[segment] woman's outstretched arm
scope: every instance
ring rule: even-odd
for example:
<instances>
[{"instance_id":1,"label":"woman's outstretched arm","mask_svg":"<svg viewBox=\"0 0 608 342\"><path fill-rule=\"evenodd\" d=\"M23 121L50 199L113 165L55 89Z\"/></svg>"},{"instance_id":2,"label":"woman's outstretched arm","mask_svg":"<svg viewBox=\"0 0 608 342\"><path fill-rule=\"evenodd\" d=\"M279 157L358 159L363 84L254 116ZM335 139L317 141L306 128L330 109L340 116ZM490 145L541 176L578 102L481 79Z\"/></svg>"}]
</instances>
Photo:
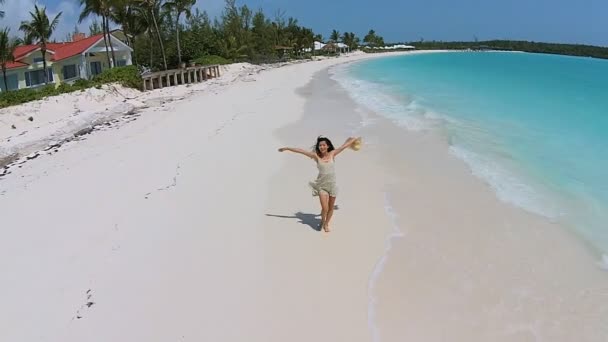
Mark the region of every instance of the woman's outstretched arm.
<instances>
[{"instance_id":1,"label":"woman's outstretched arm","mask_svg":"<svg viewBox=\"0 0 608 342\"><path fill-rule=\"evenodd\" d=\"M357 139L359 139L360 138L349 137L342 146L341 146L333 151L333 153L334 157L341 153L343 151L347 148L354 144Z\"/></svg>"},{"instance_id":2,"label":"woman's outstretched arm","mask_svg":"<svg viewBox=\"0 0 608 342\"><path fill-rule=\"evenodd\" d=\"M278 151L281 152L287 151L296 153L304 155L312 159L316 159L316 154L310 151L309 151L302 149L297 148L283 147L284 148L279 148Z\"/></svg>"}]
</instances>

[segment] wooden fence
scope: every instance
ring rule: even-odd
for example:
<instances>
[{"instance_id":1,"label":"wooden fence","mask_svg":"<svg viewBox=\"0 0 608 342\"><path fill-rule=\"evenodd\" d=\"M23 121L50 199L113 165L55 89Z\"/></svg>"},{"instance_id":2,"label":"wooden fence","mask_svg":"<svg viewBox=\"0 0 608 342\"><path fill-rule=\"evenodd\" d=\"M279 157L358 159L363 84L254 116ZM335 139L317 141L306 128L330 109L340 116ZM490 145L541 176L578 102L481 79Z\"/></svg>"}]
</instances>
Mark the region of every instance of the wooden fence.
<instances>
[{"instance_id":1,"label":"wooden fence","mask_svg":"<svg viewBox=\"0 0 608 342\"><path fill-rule=\"evenodd\" d=\"M143 91L172 86L182 84L186 84L202 82L208 79L218 77L220 76L220 70L219 65L210 65L206 66L198 66L155 72L142 76L143 84Z\"/></svg>"}]
</instances>

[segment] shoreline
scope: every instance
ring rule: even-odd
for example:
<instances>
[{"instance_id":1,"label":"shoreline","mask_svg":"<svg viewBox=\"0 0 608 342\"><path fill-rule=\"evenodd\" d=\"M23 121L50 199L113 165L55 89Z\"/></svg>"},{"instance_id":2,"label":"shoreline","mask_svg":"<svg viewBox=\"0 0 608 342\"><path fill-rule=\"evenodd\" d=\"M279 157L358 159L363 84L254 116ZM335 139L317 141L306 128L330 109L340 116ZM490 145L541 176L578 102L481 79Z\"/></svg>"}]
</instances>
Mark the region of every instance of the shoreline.
<instances>
[{"instance_id":1,"label":"shoreline","mask_svg":"<svg viewBox=\"0 0 608 342\"><path fill-rule=\"evenodd\" d=\"M485 181L473 175L468 164L449 153L449 144L439 132L406 130L363 107L362 110L372 123L362 128L371 138L376 162L388 165L392 175L388 177L392 189L389 193L397 215L397 227L405 227L403 238L394 240L383 272L378 282L380 332L387 334L390 341L407 336L415 340L442 340L431 324L433 320L449 322L449 315L441 319L443 312L451 310L445 305L457 298L436 298L448 288L458 288L463 281L470 290L477 287L475 279L494 269L486 269L480 262L503 264L501 273L494 274L491 279L495 293L484 299L475 295L473 291L459 294L472 301L467 306L488 306L488 301L501 293L507 294L510 289L517 288L542 296L548 305L556 304L547 293L560 298L574 298L592 283L597 290L594 299L598 305L597 310L586 309L585 313L596 318L576 323L598 331L590 341L599 341L608 335L601 332L601 312L608 309L608 276L599 266L596 249L591 249L581 237L561 224L554 224L549 219L502 201ZM474 341L503 340L490 329L485 331L485 338L481 338L483 329L471 327L469 333L462 326L469 321L485 320L486 328L491 325L502 326L527 324L506 310L503 314L504 322L494 322L463 306L455 310L463 314L458 324L444 324L441 333L456 334L464 340ZM534 315L539 319L549 321L564 319L566 312L538 309ZM567 331L542 326L538 331L553 334L553 341L571 341ZM441 279L455 272L459 268L469 269L466 276L454 275L453 284ZM510 277L522 279L537 279L537 285L512 283L507 287ZM519 249L522 254L510 262L501 260L501 255ZM460 262L452 263L439 254L428 255L422 246L430 247L436 253L450 252L446 255ZM576 282L570 279L574 274L560 273L562 267L577 268ZM430 280L423 270L444 269ZM413 279L421 277L427 280L416 281L420 287L408 294ZM520 300L518 305L531 308L534 303ZM417 309L408 309L416 300L420 303ZM420 315L426 305L429 316ZM523 332L518 336L525 339L528 332ZM554 288L556 282L562 284L561 288ZM435 217L435 211L446 217ZM519 242L510 247L503 245L515 242ZM472 254L470 248L481 249ZM575 307L587 304L571 303ZM505 235L502 241L496 237ZM501 253L492 251L492 246ZM478 270L470 267L477 264ZM409 298L401 301L394 298ZM429 203L421 206L420 201Z\"/></svg>"},{"instance_id":2,"label":"shoreline","mask_svg":"<svg viewBox=\"0 0 608 342\"><path fill-rule=\"evenodd\" d=\"M443 142L447 151L465 164L473 176L492 189L498 199L507 205L512 206L560 225L570 233L573 233L577 240L585 244L597 257L594 263L604 270L608 270L608 251L593 243L581 233L575 222L560 219L556 202L551 206L543 207L539 201L544 197L558 196L550 192L541 192L537 193L534 200L523 200L517 196L513 199L508 195L509 190L501 190L504 184L491 179L491 177L486 175L484 170L477 165L471 157L476 158L476 152L470 151L449 143L449 138L444 131L444 119L441 114L431 113L438 118L429 118L429 122L420 122L416 119L404 124L398 123L396 118L389 117L375 113L373 109L368 109L367 104L352 100L371 113L361 120L373 122L379 118L388 120L401 127L405 127L405 131L414 133L425 132L430 132ZM332 74L341 74L332 76L341 86L352 91L352 84L344 84L344 75L348 67L344 64L332 67ZM499 171L506 172L507 178L523 176L511 172L509 168L498 166ZM522 177L524 181L523 186L538 190L526 177ZM454 53L458 50L443 50L441 52ZM520 51L489 51L496 52L508 53Z\"/></svg>"},{"instance_id":3,"label":"shoreline","mask_svg":"<svg viewBox=\"0 0 608 342\"><path fill-rule=\"evenodd\" d=\"M563 320L566 326L584 326L595 333L589 336L588 341L600 341L606 334L601 330L602 314L608 308L605 298L608 293L608 276L598 268L590 251L578 236L564 227L523 209L501 201L486 183L472 174L467 164L449 153L447 142L434 132L410 132L356 104L336 81L329 78L329 69L318 72L311 86L326 89L323 96L315 98L314 92L304 91L310 101L317 102L316 110L309 108L301 119L282 137L284 142L302 140L316 133L314 127L324 120L332 135L349 135L354 130L364 134L364 150L341 158L337 165L347 165L340 174L340 184L354 192L347 195L357 197L362 179L382 180L385 185L366 188L365 209L349 211L366 213L365 217L379 224L370 226L379 228L376 233L367 232L368 245L362 253L368 258L367 303L367 325L373 341L401 341L406 335L414 340L443 340L433 332L458 336L469 341L518 340L549 334L553 341L571 341L570 328L556 329L547 324L555 320ZM282 184L277 186L288 193L299 191L306 197L303 175L306 162L295 156L288 169L295 173L296 185ZM567 301L570 309L587 314L584 320L570 316L552 297ZM484 315L491 308L501 304L502 316ZM450 309L462 313L457 324L450 323ZM509 303L513 291L523 291L530 294ZM525 328L532 316L543 323L537 328ZM344 212L337 211L335 219L340 230L344 219ZM449 308L460 295L467 305ZM483 279L485 288L474 292L478 278ZM581 292L589 292L582 304L575 302ZM372 124L362 127L359 121L370 116ZM538 296L548 306L536 308ZM337 202L351 201L341 193ZM351 113L365 112L363 117L353 118ZM509 260L509 250L521 253ZM462 281L469 289L459 294ZM407 290L412 282L418 286L414 291ZM432 248L433 253L430 257L423 246ZM340 118L351 117L345 124L333 116ZM435 164L440 165L441 173L432 170ZM438 331L434 322L445 322ZM444 231L441 227L453 227L456 231ZM475 321L484 323L476 327L469 325ZM594 308L588 307L590 301L599 305ZM572 269L571 273L560 272L563 268ZM396 146L409 146L401 152ZM305 135L293 127L310 132ZM420 303L413 309L407 308L416 302ZM415 271L406 271L415 264ZM311 200L310 208L318 204ZM374 214L369 214L369 208L374 208ZM458 278L463 270L465 277ZM363 221L356 224L368 225Z\"/></svg>"},{"instance_id":4,"label":"shoreline","mask_svg":"<svg viewBox=\"0 0 608 342\"><path fill-rule=\"evenodd\" d=\"M300 155L281 154L281 166L270 185L270 191L267 206L271 214L266 224L273 232L266 236L268 246L280 245L277 240L298 240L297 246L291 246L289 253L267 252L271 255L280 255L280 264L289 265L274 273L281 284L286 284L290 291L286 296L277 295L271 306L281 307L290 301L294 292L306 295L305 311L291 312L287 327L279 329L273 340L309 341L314 340L341 341L368 341L374 337L370 330L369 291L370 278L385 247L385 235L389 232L390 222L384 212L382 185L375 182L360 182L369 174L382 174L381 166L372 164L367 151L355 152L349 149L336 158L336 168L339 189L331 232L327 234L320 231L317 226L319 222L319 201L317 197L313 197L307 183L316 177L316 168L314 162ZM346 95L345 91L327 78L327 68L322 68L313 75L311 81L296 91L304 103L303 112L299 119L279 128L275 133L282 145L307 148L313 145L317 135L327 135L338 146L351 134L350 130L358 125L359 118L354 112L354 104L342 101ZM313 323L316 329L300 332L296 337L290 332ZM320 319L309 316L317 311ZM269 262L270 268L277 262ZM367 194L363 199L360 192ZM322 317L332 317L328 321Z\"/></svg>"}]
</instances>

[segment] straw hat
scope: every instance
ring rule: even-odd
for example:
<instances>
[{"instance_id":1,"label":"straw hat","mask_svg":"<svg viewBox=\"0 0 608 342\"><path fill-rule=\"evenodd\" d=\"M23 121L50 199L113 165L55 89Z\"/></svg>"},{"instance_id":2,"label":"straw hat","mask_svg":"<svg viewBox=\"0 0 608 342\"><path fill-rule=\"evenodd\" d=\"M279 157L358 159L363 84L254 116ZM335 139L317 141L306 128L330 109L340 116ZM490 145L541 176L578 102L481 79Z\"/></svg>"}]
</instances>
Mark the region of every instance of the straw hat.
<instances>
[{"instance_id":1,"label":"straw hat","mask_svg":"<svg viewBox=\"0 0 608 342\"><path fill-rule=\"evenodd\" d=\"M359 136L350 147L352 150L356 151L360 150L362 142L362 140Z\"/></svg>"}]
</instances>

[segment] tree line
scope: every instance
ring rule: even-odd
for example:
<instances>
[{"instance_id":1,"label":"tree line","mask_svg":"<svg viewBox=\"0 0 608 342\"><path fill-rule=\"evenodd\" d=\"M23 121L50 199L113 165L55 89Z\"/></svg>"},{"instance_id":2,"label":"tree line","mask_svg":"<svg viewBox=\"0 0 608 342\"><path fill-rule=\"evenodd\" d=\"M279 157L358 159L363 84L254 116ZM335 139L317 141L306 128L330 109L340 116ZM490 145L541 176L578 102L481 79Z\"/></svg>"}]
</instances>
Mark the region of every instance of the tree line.
<instances>
[{"instance_id":1,"label":"tree line","mask_svg":"<svg viewBox=\"0 0 608 342\"><path fill-rule=\"evenodd\" d=\"M482 49L489 49L505 51L520 51L534 53L541 53L567 55L608 59L608 48L590 45L572 44L547 43L524 41L502 40L477 41L469 42L445 42L429 41L419 40L421 41L409 43L419 49L423 49L427 50L438 49L456 50L471 49L475 50Z\"/></svg>"},{"instance_id":2,"label":"tree line","mask_svg":"<svg viewBox=\"0 0 608 342\"><path fill-rule=\"evenodd\" d=\"M218 56L230 61L246 61L257 62L272 61L285 56L301 57L314 52L314 41L323 41L323 36L300 24L296 18L287 16L284 11L279 10L270 15L261 9L253 10L246 5L239 6L235 0L225 0L224 10L218 18L211 19L205 11L194 8L197 0L79 0L81 11L78 22L94 18L89 28L89 35L102 34L107 51L108 65L112 66L114 47L110 36L111 28L118 27L124 32L129 46L134 49L133 58L134 63L158 70L180 67L184 63L198 60L207 56ZM12 37L9 29L0 30L0 64L5 73L7 63L11 62L15 47L21 44L39 44L44 52L61 18L61 12L54 18L47 17L46 8L36 5L30 15L32 19L22 22L20 29L24 35L19 39ZM352 31L341 34L334 29L330 38L329 43L343 42L352 50L356 50L362 42ZM384 40L371 29L362 41L369 45L382 45ZM79 33L77 26L73 33ZM0 17L5 13L0 10Z\"/></svg>"},{"instance_id":3,"label":"tree line","mask_svg":"<svg viewBox=\"0 0 608 342\"><path fill-rule=\"evenodd\" d=\"M352 32L346 32L342 34L338 31L334 29L331 34L328 42L331 43L341 42L348 46L350 50L357 50L361 45L361 39ZM372 29L365 35L363 39L363 43L368 47L376 47L385 45L383 37L379 35Z\"/></svg>"}]
</instances>

